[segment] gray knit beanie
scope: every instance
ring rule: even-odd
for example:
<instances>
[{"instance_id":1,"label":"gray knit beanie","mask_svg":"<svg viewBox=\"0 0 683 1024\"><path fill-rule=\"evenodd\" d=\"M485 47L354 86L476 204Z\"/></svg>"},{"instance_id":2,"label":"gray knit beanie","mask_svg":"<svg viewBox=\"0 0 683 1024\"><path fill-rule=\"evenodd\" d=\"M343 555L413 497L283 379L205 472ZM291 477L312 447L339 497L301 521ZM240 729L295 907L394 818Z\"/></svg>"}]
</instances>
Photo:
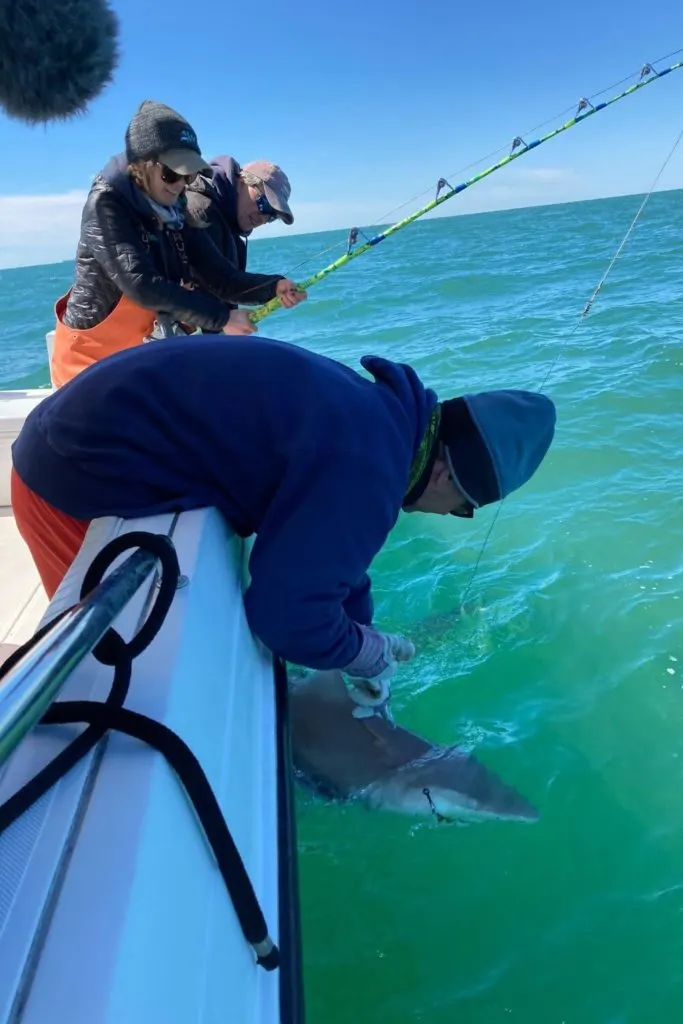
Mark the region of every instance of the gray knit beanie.
<instances>
[{"instance_id":1,"label":"gray knit beanie","mask_svg":"<svg viewBox=\"0 0 683 1024\"><path fill-rule=\"evenodd\" d=\"M126 156L129 163L143 160L156 159L178 173L185 174L207 173L211 176L211 170L201 153L196 134L186 119L165 104L151 100L145 100L141 104L129 124L125 134Z\"/></svg>"}]
</instances>

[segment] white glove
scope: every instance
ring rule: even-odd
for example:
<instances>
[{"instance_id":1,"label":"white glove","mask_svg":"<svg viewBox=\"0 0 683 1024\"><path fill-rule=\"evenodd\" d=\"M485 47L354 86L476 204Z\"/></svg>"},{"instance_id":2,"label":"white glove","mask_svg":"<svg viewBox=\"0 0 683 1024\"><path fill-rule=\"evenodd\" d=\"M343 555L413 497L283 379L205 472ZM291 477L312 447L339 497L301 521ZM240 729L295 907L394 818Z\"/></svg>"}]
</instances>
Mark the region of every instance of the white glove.
<instances>
[{"instance_id":1,"label":"white glove","mask_svg":"<svg viewBox=\"0 0 683 1024\"><path fill-rule=\"evenodd\" d=\"M396 672L397 662L411 660L415 653L415 647L407 638L397 635L383 634L383 651L382 660L383 666L380 671L372 676L357 677L349 675L349 695L359 706L353 713L355 717L369 717L378 712L384 706L384 714L389 718L386 706L391 695L391 683Z\"/></svg>"},{"instance_id":2,"label":"white glove","mask_svg":"<svg viewBox=\"0 0 683 1024\"><path fill-rule=\"evenodd\" d=\"M385 638L388 643L389 652L395 661L409 661L415 656L415 648L412 642L403 636L386 634Z\"/></svg>"}]
</instances>

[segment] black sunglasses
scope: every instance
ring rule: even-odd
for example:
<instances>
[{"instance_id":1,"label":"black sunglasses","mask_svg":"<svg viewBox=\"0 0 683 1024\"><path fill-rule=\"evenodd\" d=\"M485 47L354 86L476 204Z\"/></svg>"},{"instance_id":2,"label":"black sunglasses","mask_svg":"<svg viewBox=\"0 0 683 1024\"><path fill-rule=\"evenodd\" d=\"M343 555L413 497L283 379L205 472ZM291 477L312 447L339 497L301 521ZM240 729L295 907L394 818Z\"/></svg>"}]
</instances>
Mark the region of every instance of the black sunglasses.
<instances>
[{"instance_id":1,"label":"black sunglasses","mask_svg":"<svg viewBox=\"0 0 683 1024\"><path fill-rule=\"evenodd\" d=\"M260 193L256 200L256 205L259 212L262 215L268 217L268 224L273 222L278 218L278 213L273 209L264 193Z\"/></svg>"},{"instance_id":2,"label":"black sunglasses","mask_svg":"<svg viewBox=\"0 0 683 1024\"><path fill-rule=\"evenodd\" d=\"M451 515L461 518L473 518L475 509L469 502L459 506L456 510L451 511Z\"/></svg>"},{"instance_id":3,"label":"black sunglasses","mask_svg":"<svg viewBox=\"0 0 683 1024\"><path fill-rule=\"evenodd\" d=\"M161 169L161 179L167 184L175 184L183 178L186 185L191 185L195 180L198 174L181 174L174 171L163 164L158 162L158 165Z\"/></svg>"}]
</instances>

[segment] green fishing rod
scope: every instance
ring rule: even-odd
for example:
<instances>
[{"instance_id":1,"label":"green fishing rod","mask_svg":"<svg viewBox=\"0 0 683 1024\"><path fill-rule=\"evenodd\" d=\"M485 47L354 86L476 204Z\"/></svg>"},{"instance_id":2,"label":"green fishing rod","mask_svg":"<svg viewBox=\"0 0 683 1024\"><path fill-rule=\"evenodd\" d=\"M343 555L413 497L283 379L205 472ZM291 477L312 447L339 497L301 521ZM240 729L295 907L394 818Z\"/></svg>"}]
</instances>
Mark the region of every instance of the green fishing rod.
<instances>
[{"instance_id":1,"label":"green fishing rod","mask_svg":"<svg viewBox=\"0 0 683 1024\"><path fill-rule=\"evenodd\" d=\"M354 248L359 231L356 227L350 232L347 252L339 258L309 278L297 284L297 290L305 291L357 257L368 251L382 241L468 188L537 147L582 122L593 115L661 78L683 67L682 60L661 71L655 71L651 64L644 64L638 81L610 99L594 105L586 97L580 100L575 117L528 144L520 136L514 139L510 153L496 163L452 188L444 178L438 180L435 198L418 210L389 227L364 243ZM281 306L281 300L275 297L249 314L250 321L257 323ZM446 186L449 190L441 193Z\"/></svg>"}]
</instances>

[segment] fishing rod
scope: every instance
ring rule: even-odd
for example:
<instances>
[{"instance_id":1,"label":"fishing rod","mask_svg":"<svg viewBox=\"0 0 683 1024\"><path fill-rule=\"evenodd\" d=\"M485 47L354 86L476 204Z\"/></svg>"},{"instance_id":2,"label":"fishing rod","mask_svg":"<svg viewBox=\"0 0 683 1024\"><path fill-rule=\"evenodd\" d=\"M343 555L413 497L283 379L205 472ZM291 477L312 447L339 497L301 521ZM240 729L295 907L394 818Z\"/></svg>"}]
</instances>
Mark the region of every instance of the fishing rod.
<instances>
[{"instance_id":1,"label":"fishing rod","mask_svg":"<svg viewBox=\"0 0 683 1024\"><path fill-rule=\"evenodd\" d=\"M528 143L520 135L513 140L510 153L494 164L454 187L441 177L437 184L435 198L413 213L400 220L360 245L356 246L359 229L354 227L349 234L347 252L311 277L297 284L297 290L304 291L387 238L478 182L532 150L606 108L657 80L683 67L683 61L679 61L661 71L657 71L647 62L643 67L638 81L610 99L594 105L585 97L580 100L574 117L558 127ZM275 297L249 314L249 319L255 324L282 306L279 298ZM449 190L440 194L445 187Z\"/></svg>"}]
</instances>

